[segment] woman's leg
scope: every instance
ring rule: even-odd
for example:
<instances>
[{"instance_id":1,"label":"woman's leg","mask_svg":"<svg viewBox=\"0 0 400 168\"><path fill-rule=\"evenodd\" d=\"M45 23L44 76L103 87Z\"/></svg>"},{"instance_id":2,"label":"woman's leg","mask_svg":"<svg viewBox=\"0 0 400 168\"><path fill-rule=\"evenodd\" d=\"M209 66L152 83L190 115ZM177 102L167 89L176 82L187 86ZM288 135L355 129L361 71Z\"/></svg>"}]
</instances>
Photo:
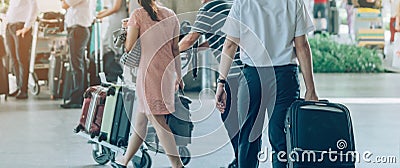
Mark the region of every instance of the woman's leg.
<instances>
[{"instance_id":1,"label":"woman's leg","mask_svg":"<svg viewBox=\"0 0 400 168\"><path fill-rule=\"evenodd\" d=\"M137 111L136 116L134 129L134 133L131 136L125 155L121 158L116 160L117 163L121 164L126 166L132 158L134 155L139 149L143 142L143 140L146 136L147 130L147 126L148 120L145 114Z\"/></svg>"},{"instance_id":2,"label":"woman's leg","mask_svg":"<svg viewBox=\"0 0 400 168\"><path fill-rule=\"evenodd\" d=\"M167 155L171 163L173 168L179 168L183 167L183 164L179 156L176 146L176 142L172 133L169 127L166 122L165 116L163 115L149 115L148 118L154 127L161 144L166 152Z\"/></svg>"}]
</instances>

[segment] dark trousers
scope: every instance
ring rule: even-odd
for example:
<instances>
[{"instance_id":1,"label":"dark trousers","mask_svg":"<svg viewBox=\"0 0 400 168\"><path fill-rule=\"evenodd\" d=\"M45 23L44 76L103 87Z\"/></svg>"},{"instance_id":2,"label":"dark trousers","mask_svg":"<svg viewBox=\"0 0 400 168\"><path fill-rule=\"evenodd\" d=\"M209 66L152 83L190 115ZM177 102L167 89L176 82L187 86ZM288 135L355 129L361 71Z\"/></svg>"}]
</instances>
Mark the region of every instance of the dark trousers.
<instances>
[{"instance_id":1,"label":"dark trousers","mask_svg":"<svg viewBox=\"0 0 400 168\"><path fill-rule=\"evenodd\" d=\"M227 95L227 101L225 110L223 114L221 114L222 121L224 122L224 125L228 133L230 140L232 146L235 154L235 159L238 159L238 149L239 127L237 103L238 96L239 78L240 74L235 74L237 75L229 75L227 79L227 85L226 83L225 88Z\"/></svg>"},{"instance_id":2,"label":"dark trousers","mask_svg":"<svg viewBox=\"0 0 400 168\"><path fill-rule=\"evenodd\" d=\"M89 40L89 28L80 26L75 26L67 29L68 33L68 38L70 57L70 62L73 74L73 90L70 99L72 103L79 103L79 104L83 102L83 94L86 88L87 82L87 77L86 75L87 73L85 55L85 49L87 44Z\"/></svg>"},{"instance_id":3,"label":"dark trousers","mask_svg":"<svg viewBox=\"0 0 400 168\"><path fill-rule=\"evenodd\" d=\"M247 66L243 69L243 74L240 79L240 83L238 97L239 106L238 107L240 127L239 138L239 161L238 163L240 168L254 168L258 167L258 160L257 156L261 149L261 137L264 127L264 123L266 111L268 112L269 124L268 123L269 138L272 148L275 153L273 156L273 168L286 168L286 163L279 162L277 159L277 153L280 151L286 151L286 142L284 130L284 122L287 110L294 101L299 98L299 92L298 67L295 65L285 65L287 66L271 67L267 67L259 68Z\"/></svg>"},{"instance_id":4,"label":"dark trousers","mask_svg":"<svg viewBox=\"0 0 400 168\"><path fill-rule=\"evenodd\" d=\"M28 87L29 68L30 56L30 50L32 42L32 31L27 32L24 36L24 37L16 35L16 31L23 28L25 24L21 22L19 23L8 24L6 30L6 36L7 44L9 51L11 55L12 64L14 69L14 72L16 76L16 80L18 89L23 93L27 93Z\"/></svg>"}]
</instances>

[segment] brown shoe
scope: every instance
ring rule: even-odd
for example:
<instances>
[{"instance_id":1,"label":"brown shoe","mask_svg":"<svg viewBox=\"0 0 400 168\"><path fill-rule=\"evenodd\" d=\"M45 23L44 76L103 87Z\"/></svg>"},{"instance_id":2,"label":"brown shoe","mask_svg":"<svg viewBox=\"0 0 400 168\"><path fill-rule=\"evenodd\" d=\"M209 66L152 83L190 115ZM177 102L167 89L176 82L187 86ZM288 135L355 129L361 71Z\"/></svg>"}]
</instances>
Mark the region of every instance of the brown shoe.
<instances>
[{"instance_id":1,"label":"brown shoe","mask_svg":"<svg viewBox=\"0 0 400 168\"><path fill-rule=\"evenodd\" d=\"M18 95L20 91L18 88L17 90L12 93L9 93L10 98L11 97L14 97Z\"/></svg>"},{"instance_id":2,"label":"brown shoe","mask_svg":"<svg viewBox=\"0 0 400 168\"><path fill-rule=\"evenodd\" d=\"M28 94L23 92L20 92L16 97L16 99L27 99L28 98Z\"/></svg>"}]
</instances>

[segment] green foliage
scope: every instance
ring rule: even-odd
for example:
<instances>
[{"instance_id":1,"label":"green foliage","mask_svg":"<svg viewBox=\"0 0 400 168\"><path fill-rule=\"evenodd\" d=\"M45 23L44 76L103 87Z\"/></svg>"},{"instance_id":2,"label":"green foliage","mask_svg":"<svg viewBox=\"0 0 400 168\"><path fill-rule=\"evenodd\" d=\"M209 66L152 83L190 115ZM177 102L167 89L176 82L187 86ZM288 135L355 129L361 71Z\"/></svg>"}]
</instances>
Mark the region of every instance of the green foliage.
<instances>
[{"instance_id":1,"label":"green foliage","mask_svg":"<svg viewBox=\"0 0 400 168\"><path fill-rule=\"evenodd\" d=\"M353 45L340 44L334 41L330 37L320 36L309 39L310 46L313 54L313 60L314 72L335 73L370 73L383 72L382 61L379 56L379 51Z\"/></svg>"}]
</instances>

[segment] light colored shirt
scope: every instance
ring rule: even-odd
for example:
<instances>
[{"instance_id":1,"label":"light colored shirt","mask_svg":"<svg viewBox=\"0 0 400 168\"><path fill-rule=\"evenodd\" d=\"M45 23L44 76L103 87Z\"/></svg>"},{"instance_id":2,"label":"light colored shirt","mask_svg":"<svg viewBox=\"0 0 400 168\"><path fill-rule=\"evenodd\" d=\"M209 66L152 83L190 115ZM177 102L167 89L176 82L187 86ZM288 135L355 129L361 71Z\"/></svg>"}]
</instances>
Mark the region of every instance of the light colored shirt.
<instances>
[{"instance_id":1,"label":"light colored shirt","mask_svg":"<svg viewBox=\"0 0 400 168\"><path fill-rule=\"evenodd\" d=\"M263 67L278 66L298 63L296 56L294 45L294 38L300 36L304 35L314 30L314 26L311 18L307 10L303 0L273 0L269 1L265 0L261 1L255 0L235 0L233 6L225 23L222 29L227 35L240 39L239 45L241 49L240 57L243 63L252 66Z\"/></svg>"},{"instance_id":2,"label":"light colored shirt","mask_svg":"<svg viewBox=\"0 0 400 168\"><path fill-rule=\"evenodd\" d=\"M70 6L67 10L66 14L65 15L65 23L67 27L77 26L90 27L94 19L93 14L93 9L91 9L94 5L89 1L94 1L92 0L65 0L66 3Z\"/></svg>"},{"instance_id":3,"label":"light colored shirt","mask_svg":"<svg viewBox=\"0 0 400 168\"><path fill-rule=\"evenodd\" d=\"M9 24L20 22L24 22L24 28L28 28L32 27L33 23L34 23L39 12L38 6L36 0L11 0L9 6L6 16L6 19Z\"/></svg>"},{"instance_id":4,"label":"light colored shirt","mask_svg":"<svg viewBox=\"0 0 400 168\"><path fill-rule=\"evenodd\" d=\"M206 40L209 44L211 51L212 55L216 56L219 61L226 35L222 31L221 33L221 28L224 24L227 17L232 6L233 1L223 0L212 0L203 5L204 6L200 8L195 21L192 27L191 31L199 33L205 35ZM240 68L243 67L242 63L239 57L239 53L238 51L234 58L234 61L232 65L228 75L235 75L241 72Z\"/></svg>"}]
</instances>

